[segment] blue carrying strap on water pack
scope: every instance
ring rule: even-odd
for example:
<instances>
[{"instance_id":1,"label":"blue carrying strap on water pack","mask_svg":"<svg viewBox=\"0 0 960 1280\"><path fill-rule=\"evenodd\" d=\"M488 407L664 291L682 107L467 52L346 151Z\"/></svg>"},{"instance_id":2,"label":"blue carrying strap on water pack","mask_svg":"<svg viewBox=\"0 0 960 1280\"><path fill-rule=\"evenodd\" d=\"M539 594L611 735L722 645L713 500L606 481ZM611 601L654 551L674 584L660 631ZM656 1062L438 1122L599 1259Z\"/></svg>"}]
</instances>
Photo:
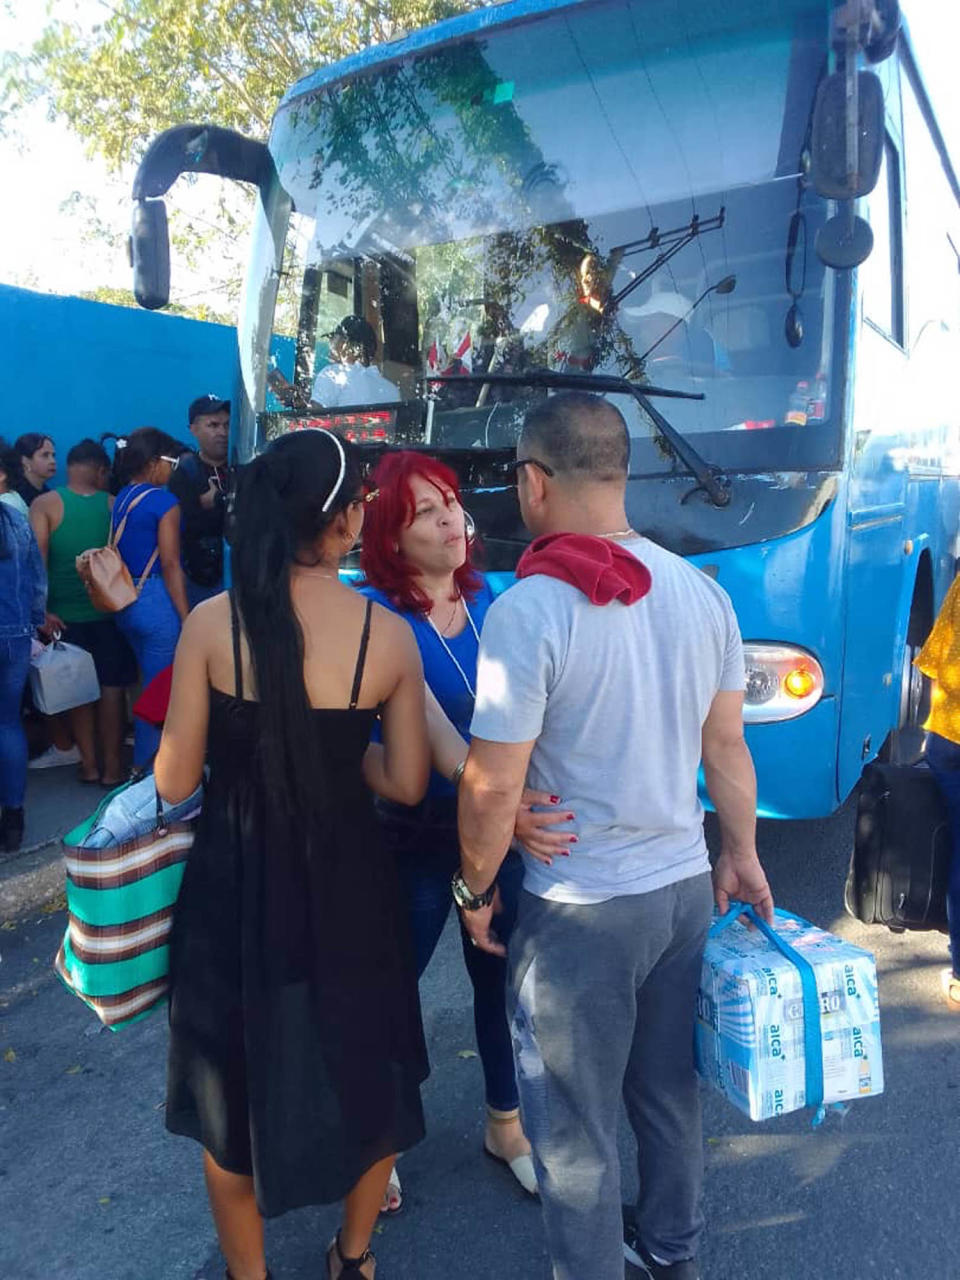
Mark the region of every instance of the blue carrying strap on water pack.
<instances>
[{"instance_id":1,"label":"blue carrying strap on water pack","mask_svg":"<svg viewBox=\"0 0 960 1280\"><path fill-rule=\"evenodd\" d=\"M807 1105L818 1109L813 1124L818 1124L823 1117L824 1079L820 1002L816 974L809 960L780 936L749 904L738 903L732 905L726 914L715 921L711 927L711 935L717 935L744 914L797 970L801 979L804 1027L805 1099Z\"/></svg>"}]
</instances>

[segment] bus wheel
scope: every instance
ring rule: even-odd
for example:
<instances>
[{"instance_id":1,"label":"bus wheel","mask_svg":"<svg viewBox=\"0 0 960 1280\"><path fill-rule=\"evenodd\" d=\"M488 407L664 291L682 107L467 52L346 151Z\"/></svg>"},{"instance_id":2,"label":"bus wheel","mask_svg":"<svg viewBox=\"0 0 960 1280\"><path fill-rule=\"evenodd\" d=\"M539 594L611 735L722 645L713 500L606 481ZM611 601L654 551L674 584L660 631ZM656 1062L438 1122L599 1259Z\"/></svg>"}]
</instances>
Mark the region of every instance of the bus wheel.
<instances>
[{"instance_id":1,"label":"bus wheel","mask_svg":"<svg viewBox=\"0 0 960 1280\"><path fill-rule=\"evenodd\" d=\"M880 760L895 764L912 764L922 756L924 734L922 726L929 713L931 688L931 682L914 664L932 624L920 599L915 595L912 607L906 640L903 650L899 680L898 724L896 728L890 732L879 754Z\"/></svg>"}]
</instances>

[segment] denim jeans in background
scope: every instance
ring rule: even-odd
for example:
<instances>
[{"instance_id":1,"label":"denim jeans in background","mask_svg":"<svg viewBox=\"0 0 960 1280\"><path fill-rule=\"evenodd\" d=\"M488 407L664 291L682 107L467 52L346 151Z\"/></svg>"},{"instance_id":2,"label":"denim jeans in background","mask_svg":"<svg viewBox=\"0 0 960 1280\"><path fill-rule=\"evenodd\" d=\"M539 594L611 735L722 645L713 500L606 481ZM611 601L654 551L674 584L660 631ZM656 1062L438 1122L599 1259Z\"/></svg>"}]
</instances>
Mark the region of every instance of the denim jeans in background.
<instances>
[{"instance_id":1,"label":"denim jeans in background","mask_svg":"<svg viewBox=\"0 0 960 1280\"><path fill-rule=\"evenodd\" d=\"M21 717L21 702L29 671L31 641L28 636L0 640L0 807L22 808L24 802L27 774L28 748Z\"/></svg>"},{"instance_id":2,"label":"denim jeans in background","mask_svg":"<svg viewBox=\"0 0 960 1280\"><path fill-rule=\"evenodd\" d=\"M951 827L953 844L947 892L947 907L950 947L953 975L960 980L960 745L933 733L928 733L925 755L945 800Z\"/></svg>"},{"instance_id":3,"label":"denim jeans in background","mask_svg":"<svg viewBox=\"0 0 960 1280\"><path fill-rule=\"evenodd\" d=\"M161 671L172 663L181 628L180 620L161 576L153 575L144 582L139 599L115 616L117 625L132 647L137 659L144 688ZM134 766L144 768L149 765L159 746L161 730L135 717Z\"/></svg>"},{"instance_id":4,"label":"denim jeans in background","mask_svg":"<svg viewBox=\"0 0 960 1280\"><path fill-rule=\"evenodd\" d=\"M460 866L455 797L427 798L421 805L411 808L382 802L378 807L388 846L394 852L409 911L418 977L424 972L434 952L453 904L450 879ZM475 1035L485 1081L486 1102L494 1109L508 1112L519 1106L512 1045L506 1009L506 960L473 947L461 925L461 944L466 968L473 988ZM510 852L497 877L503 910L494 920L494 929L505 944L513 931L523 874L523 864L518 854Z\"/></svg>"}]
</instances>

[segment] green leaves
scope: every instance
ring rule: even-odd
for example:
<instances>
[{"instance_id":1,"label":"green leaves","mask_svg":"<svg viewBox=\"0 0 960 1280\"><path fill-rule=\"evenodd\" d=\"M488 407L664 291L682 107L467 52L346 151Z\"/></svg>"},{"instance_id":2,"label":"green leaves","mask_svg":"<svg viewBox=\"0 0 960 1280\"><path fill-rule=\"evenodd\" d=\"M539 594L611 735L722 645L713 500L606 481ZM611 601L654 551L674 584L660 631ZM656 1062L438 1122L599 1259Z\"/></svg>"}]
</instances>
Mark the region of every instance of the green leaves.
<instances>
[{"instance_id":1,"label":"green leaves","mask_svg":"<svg viewBox=\"0 0 960 1280\"><path fill-rule=\"evenodd\" d=\"M301 0L114 0L102 22L88 28L63 19L51 23L26 57L7 56L0 64L0 129L7 113L25 103L46 96L53 116L64 116L72 129L114 169L138 158L155 134L177 123L208 121L264 137L279 99L293 82L322 65L464 10L480 7L477 0L327 0L304 6Z\"/></svg>"}]
</instances>

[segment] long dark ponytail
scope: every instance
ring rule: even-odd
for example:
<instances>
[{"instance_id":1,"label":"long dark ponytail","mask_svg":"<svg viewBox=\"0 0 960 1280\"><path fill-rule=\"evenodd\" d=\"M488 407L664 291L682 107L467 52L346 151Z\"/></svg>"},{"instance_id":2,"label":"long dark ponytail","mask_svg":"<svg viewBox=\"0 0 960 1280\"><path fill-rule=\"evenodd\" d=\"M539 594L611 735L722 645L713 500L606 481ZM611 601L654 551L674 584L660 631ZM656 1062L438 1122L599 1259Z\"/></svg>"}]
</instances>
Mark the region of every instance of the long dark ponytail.
<instances>
[{"instance_id":1,"label":"long dark ponytail","mask_svg":"<svg viewBox=\"0 0 960 1280\"><path fill-rule=\"evenodd\" d=\"M358 498L361 488L361 472L355 447L326 431L308 430L290 433L278 439L241 471L235 498L231 561L236 599L251 652L261 716L260 753L271 827L288 832L298 821L309 836L312 818L323 805L323 763L303 677L304 636L290 597L291 570L332 520Z\"/></svg>"}]
</instances>

